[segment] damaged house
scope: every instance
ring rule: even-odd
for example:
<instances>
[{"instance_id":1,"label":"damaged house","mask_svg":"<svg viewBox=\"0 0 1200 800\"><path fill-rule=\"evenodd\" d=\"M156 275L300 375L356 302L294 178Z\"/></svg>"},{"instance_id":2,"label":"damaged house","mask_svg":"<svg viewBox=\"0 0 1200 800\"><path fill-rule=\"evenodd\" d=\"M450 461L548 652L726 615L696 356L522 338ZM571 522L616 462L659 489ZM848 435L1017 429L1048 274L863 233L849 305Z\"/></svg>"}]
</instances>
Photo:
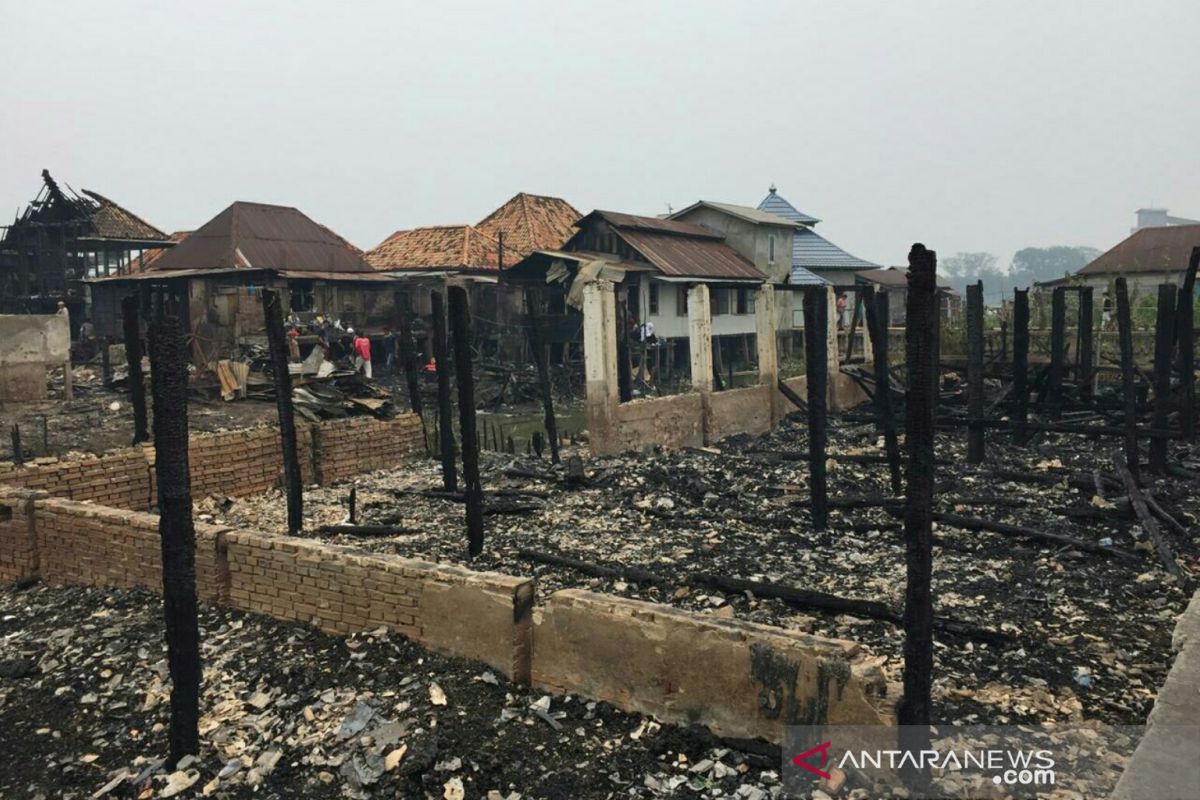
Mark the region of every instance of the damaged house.
<instances>
[{"instance_id":1,"label":"damaged house","mask_svg":"<svg viewBox=\"0 0 1200 800\"><path fill-rule=\"evenodd\" d=\"M59 301L65 302L71 313L71 326L77 329L85 314L86 296L84 281L90 278L126 274L136 270L139 261L174 244L168 235L121 206L96 192L84 189L80 194L58 184L47 170L42 170L43 185L37 196L3 233L0 239L0 313L53 313Z\"/></svg>"}]
</instances>

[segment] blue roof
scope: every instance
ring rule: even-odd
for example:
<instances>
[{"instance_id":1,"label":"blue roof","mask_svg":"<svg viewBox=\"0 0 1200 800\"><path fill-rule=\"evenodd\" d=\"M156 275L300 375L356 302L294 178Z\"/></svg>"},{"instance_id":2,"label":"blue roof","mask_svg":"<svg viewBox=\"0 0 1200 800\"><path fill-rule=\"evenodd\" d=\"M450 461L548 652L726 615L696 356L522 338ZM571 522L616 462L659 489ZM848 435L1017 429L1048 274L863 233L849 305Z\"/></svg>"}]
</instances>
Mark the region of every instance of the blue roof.
<instances>
[{"instance_id":1,"label":"blue roof","mask_svg":"<svg viewBox=\"0 0 1200 800\"><path fill-rule=\"evenodd\" d=\"M793 233L792 284L803 285L804 274L814 269L829 270L860 270L877 269L880 265L853 256L818 234L809 227L799 227ZM758 205L758 209L810 226L820 221L800 212L772 188L766 198Z\"/></svg>"},{"instance_id":2,"label":"blue roof","mask_svg":"<svg viewBox=\"0 0 1200 800\"><path fill-rule=\"evenodd\" d=\"M798 286L810 286L829 285L832 283L801 266L793 265L789 280L789 285Z\"/></svg>"},{"instance_id":3,"label":"blue roof","mask_svg":"<svg viewBox=\"0 0 1200 800\"><path fill-rule=\"evenodd\" d=\"M773 185L767 197L757 206L758 210L767 212L803 224L810 225L817 224L820 220L799 211L787 201L775 192Z\"/></svg>"}]
</instances>

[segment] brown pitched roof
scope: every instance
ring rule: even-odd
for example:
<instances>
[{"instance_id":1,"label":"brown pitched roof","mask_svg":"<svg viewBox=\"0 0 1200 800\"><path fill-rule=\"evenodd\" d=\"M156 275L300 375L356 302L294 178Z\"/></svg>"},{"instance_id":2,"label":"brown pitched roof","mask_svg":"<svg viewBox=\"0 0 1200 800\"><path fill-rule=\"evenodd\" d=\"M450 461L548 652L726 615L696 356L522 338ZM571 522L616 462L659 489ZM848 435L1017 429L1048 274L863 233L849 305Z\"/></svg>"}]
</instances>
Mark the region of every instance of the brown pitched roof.
<instances>
[{"instance_id":1,"label":"brown pitched roof","mask_svg":"<svg viewBox=\"0 0 1200 800\"><path fill-rule=\"evenodd\" d=\"M239 201L234 203L158 258L145 271L237 269L324 273L374 273L369 264L342 239L295 208Z\"/></svg>"},{"instance_id":2,"label":"brown pitched roof","mask_svg":"<svg viewBox=\"0 0 1200 800\"><path fill-rule=\"evenodd\" d=\"M99 238L129 240L162 241L167 239L167 235L131 212L98 193L84 189L82 193L95 200L98 205L91 216L93 230L90 235Z\"/></svg>"},{"instance_id":3,"label":"brown pitched roof","mask_svg":"<svg viewBox=\"0 0 1200 800\"><path fill-rule=\"evenodd\" d=\"M669 234L684 235L699 238L722 240L724 235L698 224L655 217L648 217L595 209L585 219L596 216L606 221L615 228Z\"/></svg>"},{"instance_id":4,"label":"brown pitched roof","mask_svg":"<svg viewBox=\"0 0 1200 800\"><path fill-rule=\"evenodd\" d=\"M1182 271L1187 268L1192 249L1200 246L1200 225L1172 225L1174 226L1143 228L1137 231L1078 271L1077 275L1097 275L1108 274Z\"/></svg>"},{"instance_id":5,"label":"brown pitched roof","mask_svg":"<svg viewBox=\"0 0 1200 800\"><path fill-rule=\"evenodd\" d=\"M522 193L517 194L486 217L474 227L484 234L498 240L500 231L504 233L505 257L506 264L511 264L535 250L554 250L560 248L575 232L575 222L583 216L570 204L561 198Z\"/></svg>"},{"instance_id":6,"label":"brown pitched roof","mask_svg":"<svg viewBox=\"0 0 1200 800\"><path fill-rule=\"evenodd\" d=\"M427 269L453 269L498 270L498 242L469 224L427 227L398 231L365 254L366 261L376 270Z\"/></svg>"},{"instance_id":7,"label":"brown pitched roof","mask_svg":"<svg viewBox=\"0 0 1200 800\"><path fill-rule=\"evenodd\" d=\"M140 264L138 259L132 259L130 266L130 272L140 272L147 268L167 251L168 248L144 250L141 255ZM191 235L192 231L177 231L169 235L169 240L177 244Z\"/></svg>"},{"instance_id":8,"label":"brown pitched roof","mask_svg":"<svg viewBox=\"0 0 1200 800\"><path fill-rule=\"evenodd\" d=\"M890 267L884 268L855 271L854 276L865 281L890 288L907 288L908 267ZM935 276L937 288L953 292L952 287L939 275Z\"/></svg>"}]
</instances>

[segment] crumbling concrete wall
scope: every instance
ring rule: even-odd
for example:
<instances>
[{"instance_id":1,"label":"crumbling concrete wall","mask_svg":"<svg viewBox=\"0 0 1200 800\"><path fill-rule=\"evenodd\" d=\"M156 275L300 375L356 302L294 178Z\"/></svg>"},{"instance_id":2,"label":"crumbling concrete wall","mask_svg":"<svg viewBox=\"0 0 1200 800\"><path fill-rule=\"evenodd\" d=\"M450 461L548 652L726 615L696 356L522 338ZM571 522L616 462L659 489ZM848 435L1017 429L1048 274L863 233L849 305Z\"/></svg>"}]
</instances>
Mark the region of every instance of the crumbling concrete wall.
<instances>
[{"instance_id":1,"label":"crumbling concrete wall","mask_svg":"<svg viewBox=\"0 0 1200 800\"><path fill-rule=\"evenodd\" d=\"M70 356L70 331L67 317L56 315L0 315L0 402L23 402L45 400L47 396L46 371L48 366L68 363Z\"/></svg>"},{"instance_id":2,"label":"crumbling concrete wall","mask_svg":"<svg viewBox=\"0 0 1200 800\"><path fill-rule=\"evenodd\" d=\"M706 443L713 443L728 436L740 433L758 435L768 432L779 418L772 398L778 391L775 386L760 385L751 387L711 393L705 396L704 438Z\"/></svg>"},{"instance_id":3,"label":"crumbling concrete wall","mask_svg":"<svg viewBox=\"0 0 1200 800\"><path fill-rule=\"evenodd\" d=\"M859 646L847 641L827 639L765 625L698 614L666 606L572 589L556 592L535 615L532 684L554 692L577 693L679 724L703 723L719 735L782 741L784 726L796 724L874 725L890 721L890 702L883 696L887 687L878 668L867 668L852 663Z\"/></svg>"}]
</instances>

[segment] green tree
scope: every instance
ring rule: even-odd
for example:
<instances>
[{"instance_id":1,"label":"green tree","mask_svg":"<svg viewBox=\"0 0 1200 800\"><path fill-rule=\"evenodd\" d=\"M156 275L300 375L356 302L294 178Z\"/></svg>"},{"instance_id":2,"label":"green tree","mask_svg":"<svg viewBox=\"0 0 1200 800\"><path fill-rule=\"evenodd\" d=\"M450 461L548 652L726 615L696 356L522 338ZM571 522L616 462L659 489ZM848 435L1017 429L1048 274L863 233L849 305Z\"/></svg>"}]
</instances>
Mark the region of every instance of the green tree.
<instances>
[{"instance_id":1,"label":"green tree","mask_svg":"<svg viewBox=\"0 0 1200 800\"><path fill-rule=\"evenodd\" d=\"M1031 247L1023 248L1014 254L1010 269L1010 277L1014 285L1020 287L1032 286L1034 283L1055 280L1073 274L1101 254L1096 248L1081 246L1053 246L1044 248Z\"/></svg>"},{"instance_id":2,"label":"green tree","mask_svg":"<svg viewBox=\"0 0 1200 800\"><path fill-rule=\"evenodd\" d=\"M983 281L985 301L997 303L1011 285L1010 277L998 267L997 258L992 254L985 252L959 252L941 260L938 266L940 277L945 280L960 294L964 293L967 286L978 281Z\"/></svg>"}]
</instances>

